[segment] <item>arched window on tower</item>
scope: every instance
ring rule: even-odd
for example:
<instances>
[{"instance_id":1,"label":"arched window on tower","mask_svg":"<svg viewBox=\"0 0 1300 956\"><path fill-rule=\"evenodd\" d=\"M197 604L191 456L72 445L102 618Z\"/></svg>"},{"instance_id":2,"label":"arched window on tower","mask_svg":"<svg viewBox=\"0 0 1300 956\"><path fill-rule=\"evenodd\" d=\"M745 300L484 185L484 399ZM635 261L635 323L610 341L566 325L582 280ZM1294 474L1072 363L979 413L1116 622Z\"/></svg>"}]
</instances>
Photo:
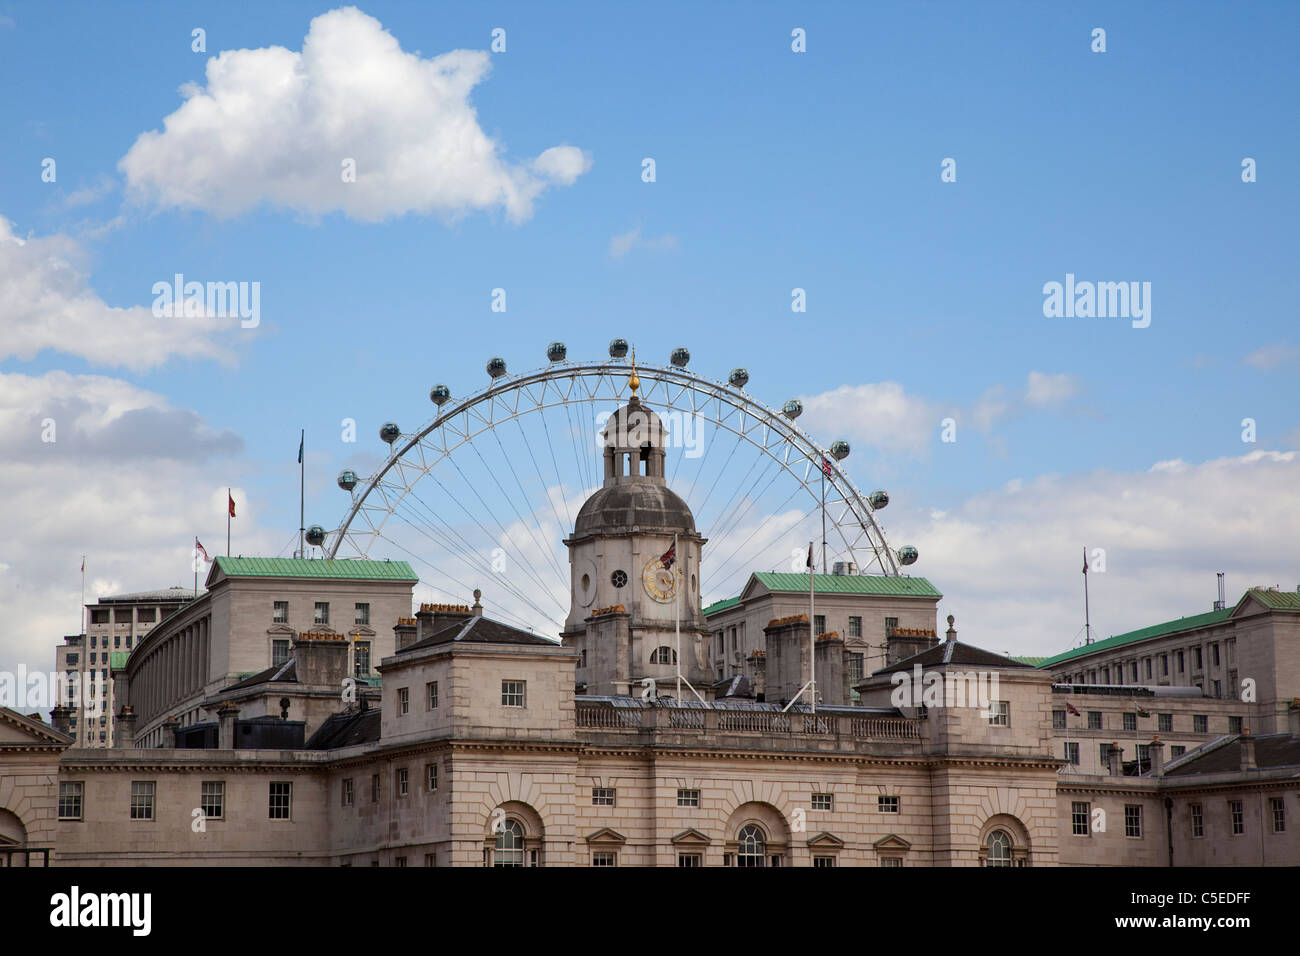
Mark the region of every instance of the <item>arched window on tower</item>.
<instances>
[{"instance_id":1,"label":"arched window on tower","mask_svg":"<svg viewBox=\"0 0 1300 956\"><path fill-rule=\"evenodd\" d=\"M669 646L665 645L659 647L652 652L651 657L651 663L658 664L673 664L677 663L677 657L674 649Z\"/></svg>"}]
</instances>

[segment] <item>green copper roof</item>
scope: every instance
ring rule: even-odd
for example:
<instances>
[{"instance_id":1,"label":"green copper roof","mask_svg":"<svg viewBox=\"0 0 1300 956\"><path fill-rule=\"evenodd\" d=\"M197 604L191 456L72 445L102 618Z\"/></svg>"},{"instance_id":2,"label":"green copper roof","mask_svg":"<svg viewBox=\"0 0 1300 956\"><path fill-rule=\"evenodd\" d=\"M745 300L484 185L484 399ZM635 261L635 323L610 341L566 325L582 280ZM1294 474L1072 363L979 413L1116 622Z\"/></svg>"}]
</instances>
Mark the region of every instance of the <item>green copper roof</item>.
<instances>
[{"instance_id":1,"label":"green copper roof","mask_svg":"<svg viewBox=\"0 0 1300 956\"><path fill-rule=\"evenodd\" d=\"M415 581L419 578L406 561L384 561L357 559L322 559L235 557L218 556L214 559L216 565L225 575L235 577L279 577L298 578Z\"/></svg>"},{"instance_id":2,"label":"green copper roof","mask_svg":"<svg viewBox=\"0 0 1300 956\"><path fill-rule=\"evenodd\" d=\"M1033 667L1038 667L1044 662L1048 660L1048 657L1038 656L1013 656L1013 659L1021 662Z\"/></svg>"},{"instance_id":3,"label":"green copper roof","mask_svg":"<svg viewBox=\"0 0 1300 956\"><path fill-rule=\"evenodd\" d=\"M926 578L876 575L848 575L814 574L813 579L814 593L936 597L943 596ZM809 575L800 573L757 572L752 576L771 591L790 592L807 592L809 588Z\"/></svg>"},{"instance_id":4,"label":"green copper roof","mask_svg":"<svg viewBox=\"0 0 1300 956\"><path fill-rule=\"evenodd\" d=\"M1278 591L1259 588L1252 588L1247 591L1242 600L1248 597L1253 597L1272 610L1293 610L1300 611L1300 593L1287 591Z\"/></svg>"},{"instance_id":5,"label":"green copper roof","mask_svg":"<svg viewBox=\"0 0 1300 956\"><path fill-rule=\"evenodd\" d=\"M110 657L110 669L115 670L125 668L129 651L113 651Z\"/></svg>"},{"instance_id":6,"label":"green copper roof","mask_svg":"<svg viewBox=\"0 0 1300 956\"><path fill-rule=\"evenodd\" d=\"M1231 613L1231 609L1211 611L1150 626L1115 636L1083 646L1043 660L1038 666L1049 667L1082 656L1110 649L1150 638L1169 635L1225 621Z\"/></svg>"},{"instance_id":7,"label":"green copper roof","mask_svg":"<svg viewBox=\"0 0 1300 956\"><path fill-rule=\"evenodd\" d=\"M813 579L814 594L855 594L938 598L943 596L926 578L873 575L848 575L814 574ZM755 572L752 577L770 591L786 593L807 593L809 589L809 575L801 573ZM715 602L701 611L706 616L739 604L740 596Z\"/></svg>"}]
</instances>

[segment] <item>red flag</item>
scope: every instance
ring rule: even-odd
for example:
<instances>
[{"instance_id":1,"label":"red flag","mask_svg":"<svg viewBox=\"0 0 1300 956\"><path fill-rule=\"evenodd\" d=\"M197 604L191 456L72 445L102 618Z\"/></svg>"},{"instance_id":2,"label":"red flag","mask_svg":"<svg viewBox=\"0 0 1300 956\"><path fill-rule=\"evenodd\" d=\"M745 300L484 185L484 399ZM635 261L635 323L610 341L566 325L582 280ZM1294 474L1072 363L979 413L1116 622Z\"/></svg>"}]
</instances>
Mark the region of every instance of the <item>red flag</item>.
<instances>
[{"instance_id":1,"label":"red flag","mask_svg":"<svg viewBox=\"0 0 1300 956\"><path fill-rule=\"evenodd\" d=\"M196 536L195 543L195 548L197 553L202 555L205 562L210 562L210 559L205 549Z\"/></svg>"},{"instance_id":2,"label":"red flag","mask_svg":"<svg viewBox=\"0 0 1300 956\"><path fill-rule=\"evenodd\" d=\"M833 468L827 459L823 455L822 460L822 469L824 474L828 476L833 476Z\"/></svg>"},{"instance_id":3,"label":"red flag","mask_svg":"<svg viewBox=\"0 0 1300 956\"><path fill-rule=\"evenodd\" d=\"M228 505L229 517L236 517L236 507L232 496L228 493Z\"/></svg>"},{"instance_id":4,"label":"red flag","mask_svg":"<svg viewBox=\"0 0 1300 956\"><path fill-rule=\"evenodd\" d=\"M1066 707L1067 712L1076 716L1080 716L1080 711L1071 704L1067 702Z\"/></svg>"},{"instance_id":5,"label":"red flag","mask_svg":"<svg viewBox=\"0 0 1300 956\"><path fill-rule=\"evenodd\" d=\"M676 545L675 544L666 552L662 555L660 561L665 569L670 569L675 561L675 551Z\"/></svg>"}]
</instances>

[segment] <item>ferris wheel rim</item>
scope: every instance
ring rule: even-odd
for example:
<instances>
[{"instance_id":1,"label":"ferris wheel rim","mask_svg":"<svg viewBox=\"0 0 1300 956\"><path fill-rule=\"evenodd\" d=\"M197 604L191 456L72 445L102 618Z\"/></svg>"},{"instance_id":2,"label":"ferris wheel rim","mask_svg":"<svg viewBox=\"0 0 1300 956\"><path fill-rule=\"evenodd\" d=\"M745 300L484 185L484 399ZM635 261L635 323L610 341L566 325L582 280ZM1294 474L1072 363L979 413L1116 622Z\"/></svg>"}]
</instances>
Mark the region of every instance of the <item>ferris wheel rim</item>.
<instances>
[{"instance_id":1,"label":"ferris wheel rim","mask_svg":"<svg viewBox=\"0 0 1300 956\"><path fill-rule=\"evenodd\" d=\"M778 432L803 456L796 458L820 469L824 463L832 468L826 479L839 493L839 499L849 510L833 522L851 556L858 556L842 530L849 512L870 545L858 550L869 551L885 576L903 577L896 556L874 514L874 510L836 458L818 444L796 421L740 388L681 367L637 363L636 369L643 383L673 383L710 401L724 401L738 412L750 414ZM352 526L372 493L384 488L384 477L407 462L405 456L450 420L500 396L520 392L533 385L565 379L601 378L625 375L632 370L632 364L614 359L584 362L558 361L520 374L496 376L488 386L453 403L414 432L400 435L401 441L391 443L387 459L364 483L358 482L351 494L352 502L340 526L328 533L326 557L333 559L344 541L349 539L360 553L368 553L356 544L356 536L383 537L380 529L352 531ZM729 424L696 408L680 409L669 401L648 398L650 387L639 397L648 405L689 412L747 440L783 468L807 490L809 481L799 478L791 464L770 453L769 446L756 443L743 431L737 431ZM548 405L538 402L530 409L514 412L509 418L554 407L626 399L626 395L597 396L595 389L586 395ZM452 450L498 424L495 420L454 446ZM416 465L422 477L432 471L433 465ZM376 507L391 516L398 504ZM390 483L390 488L410 488Z\"/></svg>"}]
</instances>

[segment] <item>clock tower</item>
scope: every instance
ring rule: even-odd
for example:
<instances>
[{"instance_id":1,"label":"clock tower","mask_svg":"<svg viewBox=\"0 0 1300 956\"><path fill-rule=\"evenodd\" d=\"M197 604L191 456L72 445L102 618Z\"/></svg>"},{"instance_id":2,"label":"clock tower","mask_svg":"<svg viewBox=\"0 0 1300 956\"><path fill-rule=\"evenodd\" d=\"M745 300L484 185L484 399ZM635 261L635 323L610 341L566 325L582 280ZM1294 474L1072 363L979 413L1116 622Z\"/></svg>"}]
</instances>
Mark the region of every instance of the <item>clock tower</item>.
<instances>
[{"instance_id":1,"label":"clock tower","mask_svg":"<svg viewBox=\"0 0 1300 956\"><path fill-rule=\"evenodd\" d=\"M602 433L604 484L579 509L572 535L566 540L571 564L571 605L562 640L580 654L575 680L591 696L642 695L650 678L656 695L676 695L678 632L680 626L680 674L707 699L710 695L703 685L709 681L707 629L701 613L699 593L701 538L687 503L667 487L665 473L667 433L659 416L640 401L634 361L629 402L610 417ZM682 698L695 699L683 683Z\"/></svg>"}]
</instances>

